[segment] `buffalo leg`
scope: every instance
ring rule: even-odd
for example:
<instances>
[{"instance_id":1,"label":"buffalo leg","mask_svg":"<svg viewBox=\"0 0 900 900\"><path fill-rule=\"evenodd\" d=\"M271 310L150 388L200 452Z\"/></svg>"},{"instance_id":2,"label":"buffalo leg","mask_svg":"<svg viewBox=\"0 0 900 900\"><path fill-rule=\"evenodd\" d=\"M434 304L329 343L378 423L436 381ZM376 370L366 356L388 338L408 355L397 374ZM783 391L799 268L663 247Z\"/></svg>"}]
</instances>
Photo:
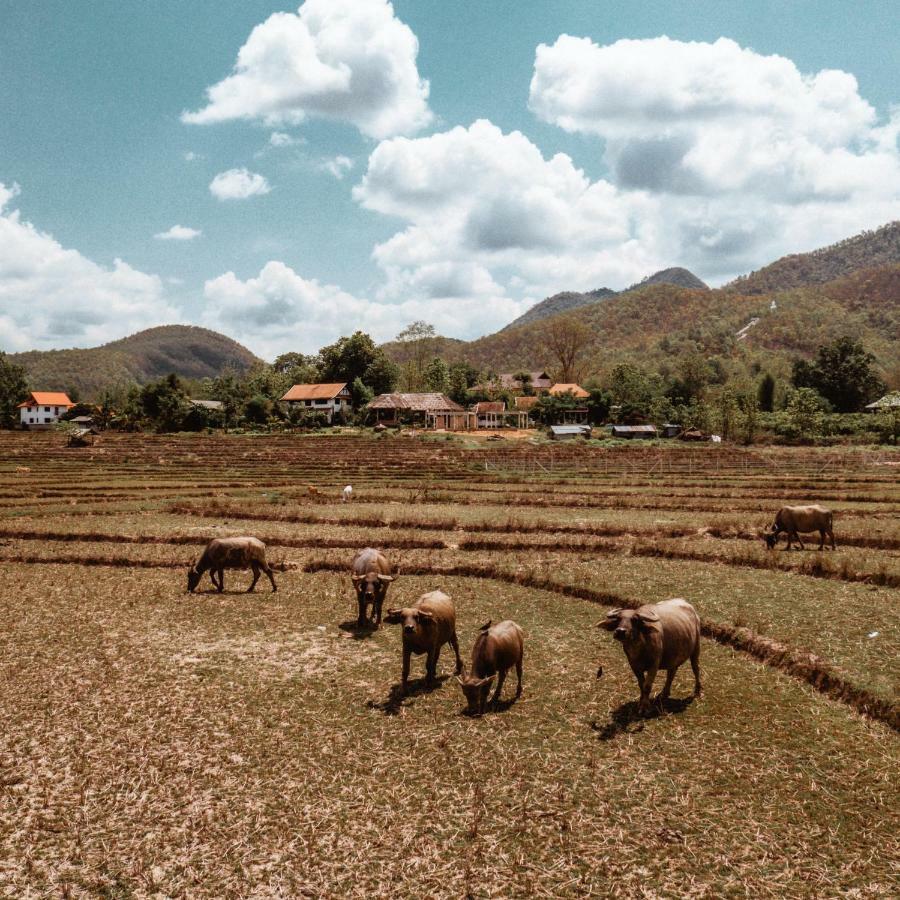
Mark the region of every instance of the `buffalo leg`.
<instances>
[{"instance_id":1,"label":"buffalo leg","mask_svg":"<svg viewBox=\"0 0 900 900\"><path fill-rule=\"evenodd\" d=\"M357 627L360 629L364 628L366 623L366 601L364 595L358 595L358 612Z\"/></svg>"},{"instance_id":2,"label":"buffalo leg","mask_svg":"<svg viewBox=\"0 0 900 900\"><path fill-rule=\"evenodd\" d=\"M377 598L373 604L373 613L374 623L376 627L379 627L381 623L382 611L382 604L383 598Z\"/></svg>"},{"instance_id":3,"label":"buffalo leg","mask_svg":"<svg viewBox=\"0 0 900 900\"><path fill-rule=\"evenodd\" d=\"M257 564L252 564L251 566L253 577L250 585L247 590L247 592L253 592L260 576L260 570Z\"/></svg>"},{"instance_id":4,"label":"buffalo leg","mask_svg":"<svg viewBox=\"0 0 900 900\"><path fill-rule=\"evenodd\" d=\"M498 672L497 686L495 692L491 701L491 705L495 707L498 705L501 699L502 690L508 670L503 669Z\"/></svg>"},{"instance_id":5,"label":"buffalo leg","mask_svg":"<svg viewBox=\"0 0 900 900\"><path fill-rule=\"evenodd\" d=\"M411 650L403 649L401 687L401 694L405 694L407 690L410 667Z\"/></svg>"},{"instance_id":6,"label":"buffalo leg","mask_svg":"<svg viewBox=\"0 0 900 900\"><path fill-rule=\"evenodd\" d=\"M822 551L824 547L826 533L824 529L820 529L820 544L817 550Z\"/></svg>"},{"instance_id":7,"label":"buffalo leg","mask_svg":"<svg viewBox=\"0 0 900 900\"><path fill-rule=\"evenodd\" d=\"M267 575L271 583L273 592L277 592L277 587L274 578L273 572L270 566L265 562L263 570Z\"/></svg>"},{"instance_id":8,"label":"buffalo leg","mask_svg":"<svg viewBox=\"0 0 900 900\"><path fill-rule=\"evenodd\" d=\"M659 695L658 700L662 703L669 699L671 686L677 671L677 667L673 667L667 670L667 677L663 688Z\"/></svg>"},{"instance_id":9,"label":"buffalo leg","mask_svg":"<svg viewBox=\"0 0 900 900\"><path fill-rule=\"evenodd\" d=\"M650 707L650 695L658 670L658 666L654 665L644 673L644 679L641 691L641 696L639 704L639 711L648 711Z\"/></svg>"},{"instance_id":10,"label":"buffalo leg","mask_svg":"<svg viewBox=\"0 0 900 900\"><path fill-rule=\"evenodd\" d=\"M224 569L219 567L218 572L219 583L218 586L218 590L220 593L224 591Z\"/></svg>"},{"instance_id":11,"label":"buffalo leg","mask_svg":"<svg viewBox=\"0 0 900 900\"><path fill-rule=\"evenodd\" d=\"M456 657L456 665L455 674L460 675L463 670L463 662L460 656L458 639L455 630L449 640Z\"/></svg>"},{"instance_id":12,"label":"buffalo leg","mask_svg":"<svg viewBox=\"0 0 900 900\"><path fill-rule=\"evenodd\" d=\"M430 685L436 681L437 666L440 653L440 646L428 653L426 664L426 682Z\"/></svg>"},{"instance_id":13,"label":"buffalo leg","mask_svg":"<svg viewBox=\"0 0 900 900\"><path fill-rule=\"evenodd\" d=\"M521 658L516 662L516 670L518 683L516 693L516 699L520 698L522 691L522 687L523 665Z\"/></svg>"},{"instance_id":14,"label":"buffalo leg","mask_svg":"<svg viewBox=\"0 0 900 900\"><path fill-rule=\"evenodd\" d=\"M796 539L798 544L801 551L805 550L805 546L802 541L800 533L795 531L794 536Z\"/></svg>"},{"instance_id":15,"label":"buffalo leg","mask_svg":"<svg viewBox=\"0 0 900 900\"><path fill-rule=\"evenodd\" d=\"M833 532L830 528L828 531L828 535L830 536L831 547L832 551L836 549L834 536Z\"/></svg>"},{"instance_id":16,"label":"buffalo leg","mask_svg":"<svg viewBox=\"0 0 900 900\"><path fill-rule=\"evenodd\" d=\"M702 687L701 683L699 662L700 646L698 641L697 645L691 655L690 660L695 679L694 696L697 697L702 697Z\"/></svg>"}]
</instances>

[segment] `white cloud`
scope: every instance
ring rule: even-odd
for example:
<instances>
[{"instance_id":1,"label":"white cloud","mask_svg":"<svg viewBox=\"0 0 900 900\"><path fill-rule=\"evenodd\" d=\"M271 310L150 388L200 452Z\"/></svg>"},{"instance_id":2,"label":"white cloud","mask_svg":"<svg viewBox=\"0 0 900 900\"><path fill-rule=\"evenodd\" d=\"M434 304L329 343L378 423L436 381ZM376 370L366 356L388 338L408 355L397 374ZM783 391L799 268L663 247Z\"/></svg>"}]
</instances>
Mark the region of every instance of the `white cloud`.
<instances>
[{"instance_id":1,"label":"white cloud","mask_svg":"<svg viewBox=\"0 0 900 900\"><path fill-rule=\"evenodd\" d=\"M386 0L307 0L295 14L279 12L255 27L239 51L233 74L207 89L208 104L202 110L182 113L183 122L198 124L259 119L273 125L300 123L309 115L349 122L367 136L377 138L413 132L427 125L432 117L427 104L429 84L419 76L416 64L419 43L410 28L395 17L392 5Z\"/></svg>"},{"instance_id":2,"label":"white cloud","mask_svg":"<svg viewBox=\"0 0 900 900\"><path fill-rule=\"evenodd\" d=\"M158 240L175 241L190 241L202 235L202 231L200 230L176 224L166 231L155 234L154 238Z\"/></svg>"},{"instance_id":3,"label":"white cloud","mask_svg":"<svg viewBox=\"0 0 900 900\"><path fill-rule=\"evenodd\" d=\"M211 193L220 200L244 199L254 196L268 194L271 188L266 178L260 174L251 172L245 168L234 168L216 175L209 186Z\"/></svg>"},{"instance_id":4,"label":"white cloud","mask_svg":"<svg viewBox=\"0 0 900 900\"><path fill-rule=\"evenodd\" d=\"M9 188L0 183L0 348L10 351L78 346L94 346L154 325L181 320L181 315L167 302L161 280L157 276L144 273L117 259L111 269L102 267L74 250L64 248L52 237L21 218L19 211L5 209L18 192L16 184Z\"/></svg>"},{"instance_id":5,"label":"white cloud","mask_svg":"<svg viewBox=\"0 0 900 900\"><path fill-rule=\"evenodd\" d=\"M256 277L243 280L228 272L204 284L206 303L203 320L208 327L239 335L241 341L269 359L288 350L312 352L344 335L358 329L368 332L379 341L391 339L410 321L425 319L433 323L440 333L478 336L484 324L491 330L500 327L521 313L527 306L499 296L487 311L483 295L471 296L449 303L428 297L395 303L379 302L357 297L335 286L304 278L282 262L269 261ZM438 287L440 273L435 273L434 287L440 293L444 288Z\"/></svg>"},{"instance_id":6,"label":"white cloud","mask_svg":"<svg viewBox=\"0 0 900 900\"><path fill-rule=\"evenodd\" d=\"M836 69L803 74L789 58L761 55L724 37L712 43L674 41L666 37L643 40L624 40L602 47L587 39L561 35L554 44L537 47L529 104L539 117L572 132L593 134L606 139L606 156L619 187L701 196L739 195L768 198L779 204L801 205L817 201L842 203L865 194L877 197L886 189L896 196L900 189L900 157L877 123L876 111L860 96L854 75Z\"/></svg>"},{"instance_id":7,"label":"white cloud","mask_svg":"<svg viewBox=\"0 0 900 900\"><path fill-rule=\"evenodd\" d=\"M202 155L197 153L193 151L188 151L184 153L184 157L185 161L192 162L203 158Z\"/></svg>"},{"instance_id":8,"label":"white cloud","mask_svg":"<svg viewBox=\"0 0 900 900\"><path fill-rule=\"evenodd\" d=\"M302 142L301 141L284 132L275 131L270 134L269 143L270 147L280 147L291 146Z\"/></svg>"},{"instance_id":9,"label":"white cloud","mask_svg":"<svg viewBox=\"0 0 900 900\"><path fill-rule=\"evenodd\" d=\"M343 179L344 175L353 168L354 164L352 159L344 155L338 155L321 163L320 168L339 180Z\"/></svg>"}]
</instances>

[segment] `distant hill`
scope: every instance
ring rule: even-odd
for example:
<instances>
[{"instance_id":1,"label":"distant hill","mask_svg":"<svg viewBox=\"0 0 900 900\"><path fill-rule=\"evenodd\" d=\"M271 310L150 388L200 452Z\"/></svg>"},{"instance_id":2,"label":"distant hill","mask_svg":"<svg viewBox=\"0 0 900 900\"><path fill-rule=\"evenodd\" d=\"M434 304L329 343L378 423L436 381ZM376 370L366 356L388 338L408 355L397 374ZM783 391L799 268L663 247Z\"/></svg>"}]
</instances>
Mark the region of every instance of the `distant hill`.
<instances>
[{"instance_id":1,"label":"distant hill","mask_svg":"<svg viewBox=\"0 0 900 900\"><path fill-rule=\"evenodd\" d=\"M686 288L706 290L708 286L687 269L674 267L657 272L641 281L620 292L614 291L608 288L602 288L583 293L566 291L553 295L536 304L525 313L506 326L504 330L528 324L602 301L615 296L656 284L670 284Z\"/></svg>"},{"instance_id":2,"label":"distant hill","mask_svg":"<svg viewBox=\"0 0 900 900\"><path fill-rule=\"evenodd\" d=\"M757 271L737 279L724 287L745 295L753 295L827 283L849 275L856 271L900 264L900 221L894 221L874 231L865 232L830 246L807 253L786 256Z\"/></svg>"},{"instance_id":3,"label":"distant hill","mask_svg":"<svg viewBox=\"0 0 900 900\"><path fill-rule=\"evenodd\" d=\"M30 386L35 389L76 389L83 399L96 398L105 387L134 382L141 384L174 372L183 377L194 379L216 376L228 367L243 372L260 360L239 343L217 332L195 326L169 325L145 330L125 338L95 348L40 351L30 351L9 355L9 360L25 367Z\"/></svg>"},{"instance_id":4,"label":"distant hill","mask_svg":"<svg viewBox=\"0 0 900 900\"><path fill-rule=\"evenodd\" d=\"M571 311L580 307L591 304L610 296L615 296L616 292L606 288L602 288L583 293L567 291L556 294L544 299L533 306L522 315L505 327L510 328L532 323L541 319Z\"/></svg>"},{"instance_id":5,"label":"distant hill","mask_svg":"<svg viewBox=\"0 0 900 900\"><path fill-rule=\"evenodd\" d=\"M597 337L584 359L587 374L608 371L619 363L629 362L649 370L675 370L684 354L694 352L723 359L727 366L747 369L761 367L787 378L792 360L798 356L812 357L818 346L845 334L857 337L877 358L879 367L890 382L896 381L900 366L900 265L860 271L832 282L766 294L746 295L725 289L689 289L669 284L649 284L567 312L590 327ZM545 346L549 318L505 329L474 341L443 344L443 356L449 363L463 358L483 370L506 372L546 367L553 377L554 359ZM759 319L741 338L738 333L754 319Z\"/></svg>"}]
</instances>

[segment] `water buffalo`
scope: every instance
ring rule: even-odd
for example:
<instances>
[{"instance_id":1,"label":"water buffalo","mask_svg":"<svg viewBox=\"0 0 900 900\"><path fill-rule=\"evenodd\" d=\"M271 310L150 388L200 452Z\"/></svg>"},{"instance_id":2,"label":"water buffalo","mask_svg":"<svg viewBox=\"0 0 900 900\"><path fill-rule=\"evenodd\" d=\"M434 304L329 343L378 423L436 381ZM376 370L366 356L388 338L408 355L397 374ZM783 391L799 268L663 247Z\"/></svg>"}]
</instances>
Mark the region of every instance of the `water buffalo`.
<instances>
[{"instance_id":1,"label":"water buffalo","mask_svg":"<svg viewBox=\"0 0 900 900\"><path fill-rule=\"evenodd\" d=\"M217 538L210 541L199 559L188 571L188 592L193 592L199 583L204 572L209 571L211 580L220 593L224 588L224 569L253 569L253 579L248 589L248 593L253 591L262 571L266 573L272 585L273 592L277 590L272 570L266 561L266 548L264 543L255 537L232 537L230 538Z\"/></svg>"},{"instance_id":2,"label":"water buffalo","mask_svg":"<svg viewBox=\"0 0 900 900\"><path fill-rule=\"evenodd\" d=\"M402 649L403 653L401 695L407 692L411 654L427 654L426 665L426 684L433 685L436 679L438 658L443 645L449 642L456 656L456 675L461 674L463 667L455 627L455 608L452 598L440 591L433 591L422 595L411 607L387 610L385 623L402 625Z\"/></svg>"},{"instance_id":3,"label":"water buffalo","mask_svg":"<svg viewBox=\"0 0 900 900\"><path fill-rule=\"evenodd\" d=\"M678 669L689 658L695 677L694 696L699 697L702 692L699 667L700 635L699 617L691 604L679 598L641 606L638 610L624 609L612 609L598 626L613 632L614 638L620 641L640 687L639 714L650 710L650 694L658 669L667 669L666 684L657 699L660 703L668 699L672 682Z\"/></svg>"},{"instance_id":4,"label":"water buffalo","mask_svg":"<svg viewBox=\"0 0 900 900\"><path fill-rule=\"evenodd\" d=\"M801 549L805 549L799 534L819 531L820 543L818 550L822 551L827 535L830 539L832 551L836 548L833 530L833 515L832 511L820 505L810 505L808 506L786 506L781 508L776 515L773 525L764 534L766 545L770 550L775 548L779 536L783 531L788 535L785 550L790 550L794 539Z\"/></svg>"},{"instance_id":5,"label":"water buffalo","mask_svg":"<svg viewBox=\"0 0 900 900\"><path fill-rule=\"evenodd\" d=\"M373 548L365 548L359 552L353 560L351 578L357 594L358 608L358 627L363 628L366 623L366 608L368 603L372 604L373 622L376 627L380 625L382 617L382 605L390 583L394 580L389 562L381 552Z\"/></svg>"},{"instance_id":6,"label":"water buffalo","mask_svg":"<svg viewBox=\"0 0 900 900\"><path fill-rule=\"evenodd\" d=\"M467 712L474 714L483 715L491 683L498 674L496 689L490 705L496 706L500 699L503 685L509 669L515 665L518 681L515 699L520 697L522 690L523 634L521 628L512 620L504 620L492 626L491 620L482 626L473 646L470 674L456 677L468 702Z\"/></svg>"}]
</instances>

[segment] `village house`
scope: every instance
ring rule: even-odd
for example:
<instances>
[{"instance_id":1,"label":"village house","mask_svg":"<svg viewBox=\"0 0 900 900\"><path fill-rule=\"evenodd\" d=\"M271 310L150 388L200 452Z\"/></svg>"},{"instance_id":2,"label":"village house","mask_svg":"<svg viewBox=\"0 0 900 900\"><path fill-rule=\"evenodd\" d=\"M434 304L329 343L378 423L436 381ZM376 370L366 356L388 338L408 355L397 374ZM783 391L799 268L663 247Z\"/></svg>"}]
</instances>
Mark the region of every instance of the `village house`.
<instances>
[{"instance_id":1,"label":"village house","mask_svg":"<svg viewBox=\"0 0 900 900\"><path fill-rule=\"evenodd\" d=\"M417 422L427 427L451 430L466 430L474 427L475 414L467 411L444 394L436 392L410 393L394 393L381 394L368 404L367 409L374 414L376 422L387 424L398 424L402 421Z\"/></svg>"},{"instance_id":2,"label":"village house","mask_svg":"<svg viewBox=\"0 0 900 900\"><path fill-rule=\"evenodd\" d=\"M20 412L20 424L23 429L41 429L50 427L59 421L60 417L75 405L65 392L47 392L35 391L30 393L27 399L17 406Z\"/></svg>"},{"instance_id":3,"label":"village house","mask_svg":"<svg viewBox=\"0 0 900 900\"><path fill-rule=\"evenodd\" d=\"M526 373L502 373L497 375L495 379L481 385L477 385L476 389L486 393L504 391L515 394L522 393L527 389L532 393L538 395L548 393L553 382L545 371L539 370ZM524 374L528 376L525 384L517 375Z\"/></svg>"},{"instance_id":4,"label":"village house","mask_svg":"<svg viewBox=\"0 0 900 900\"><path fill-rule=\"evenodd\" d=\"M351 408L351 394L346 383L330 383L326 384L303 384L293 385L279 400L291 407L301 407L308 410L324 413L328 422L332 422L336 414L340 412L349 412Z\"/></svg>"},{"instance_id":5,"label":"village house","mask_svg":"<svg viewBox=\"0 0 900 900\"><path fill-rule=\"evenodd\" d=\"M504 415L506 411L506 404L501 401L483 401L474 405L473 411L476 416L477 428L498 428L503 425Z\"/></svg>"}]
</instances>

